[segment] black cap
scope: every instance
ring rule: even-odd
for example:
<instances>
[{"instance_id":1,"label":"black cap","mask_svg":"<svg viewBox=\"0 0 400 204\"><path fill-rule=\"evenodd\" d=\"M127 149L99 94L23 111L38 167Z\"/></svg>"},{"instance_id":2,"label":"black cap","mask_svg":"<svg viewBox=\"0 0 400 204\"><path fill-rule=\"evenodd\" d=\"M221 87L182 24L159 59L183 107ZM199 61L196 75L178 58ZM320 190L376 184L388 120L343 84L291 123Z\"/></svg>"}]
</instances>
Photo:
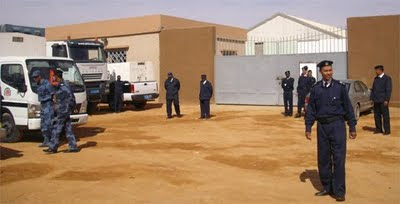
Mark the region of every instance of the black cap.
<instances>
[{"instance_id":1,"label":"black cap","mask_svg":"<svg viewBox=\"0 0 400 204\"><path fill-rule=\"evenodd\" d=\"M59 70L56 71L56 76L60 77L58 78L63 78L63 71Z\"/></svg>"},{"instance_id":2,"label":"black cap","mask_svg":"<svg viewBox=\"0 0 400 204\"><path fill-rule=\"evenodd\" d=\"M302 66L302 70L308 70L308 66L304 66L303 68Z\"/></svg>"},{"instance_id":3,"label":"black cap","mask_svg":"<svg viewBox=\"0 0 400 204\"><path fill-rule=\"evenodd\" d=\"M325 60L321 61L321 62L317 64L317 68L318 66L320 70L324 67L326 66L330 66L334 63L333 62L328 60Z\"/></svg>"},{"instance_id":4,"label":"black cap","mask_svg":"<svg viewBox=\"0 0 400 204\"><path fill-rule=\"evenodd\" d=\"M285 71L285 74L290 74L290 71Z\"/></svg>"},{"instance_id":5,"label":"black cap","mask_svg":"<svg viewBox=\"0 0 400 204\"><path fill-rule=\"evenodd\" d=\"M375 67L375 71L377 69L384 70L384 66L382 65L378 65L376 66Z\"/></svg>"}]
</instances>

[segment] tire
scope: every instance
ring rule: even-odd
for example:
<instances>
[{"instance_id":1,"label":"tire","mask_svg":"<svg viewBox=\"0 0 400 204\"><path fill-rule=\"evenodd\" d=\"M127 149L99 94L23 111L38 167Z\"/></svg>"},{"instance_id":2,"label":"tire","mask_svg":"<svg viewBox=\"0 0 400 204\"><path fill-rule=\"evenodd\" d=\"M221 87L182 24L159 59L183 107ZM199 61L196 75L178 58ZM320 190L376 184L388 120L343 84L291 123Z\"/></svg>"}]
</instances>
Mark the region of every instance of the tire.
<instances>
[{"instance_id":1,"label":"tire","mask_svg":"<svg viewBox=\"0 0 400 204\"><path fill-rule=\"evenodd\" d=\"M355 117L357 121L359 120L360 116L360 106L358 103L354 111Z\"/></svg>"},{"instance_id":2,"label":"tire","mask_svg":"<svg viewBox=\"0 0 400 204\"><path fill-rule=\"evenodd\" d=\"M145 105L146 105L147 101L142 101L144 102L133 102L134 107L137 109L144 109Z\"/></svg>"},{"instance_id":3,"label":"tire","mask_svg":"<svg viewBox=\"0 0 400 204\"><path fill-rule=\"evenodd\" d=\"M96 112L97 107L98 103L88 102L87 109L87 113L90 115Z\"/></svg>"},{"instance_id":4,"label":"tire","mask_svg":"<svg viewBox=\"0 0 400 204\"><path fill-rule=\"evenodd\" d=\"M0 138L2 143L3 142L8 143L12 143L20 141L22 137L22 133L21 132L16 126L12 116L8 113L3 113L2 117L3 121L2 120L2 125L6 132L5 136L2 138Z\"/></svg>"}]
</instances>

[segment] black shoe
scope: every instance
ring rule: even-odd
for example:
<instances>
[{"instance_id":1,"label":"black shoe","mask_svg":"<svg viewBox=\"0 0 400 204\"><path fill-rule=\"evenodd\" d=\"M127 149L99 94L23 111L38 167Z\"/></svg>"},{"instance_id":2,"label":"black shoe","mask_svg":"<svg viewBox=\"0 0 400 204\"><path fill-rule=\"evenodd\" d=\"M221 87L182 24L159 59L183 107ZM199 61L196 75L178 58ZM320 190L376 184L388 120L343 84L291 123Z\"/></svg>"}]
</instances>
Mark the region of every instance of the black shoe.
<instances>
[{"instance_id":1,"label":"black shoe","mask_svg":"<svg viewBox=\"0 0 400 204\"><path fill-rule=\"evenodd\" d=\"M80 152L80 149L78 148L74 148L76 149L70 149L65 153L75 153Z\"/></svg>"},{"instance_id":2,"label":"black shoe","mask_svg":"<svg viewBox=\"0 0 400 204\"><path fill-rule=\"evenodd\" d=\"M384 132L382 131L375 130L373 134L382 134Z\"/></svg>"},{"instance_id":3,"label":"black shoe","mask_svg":"<svg viewBox=\"0 0 400 204\"><path fill-rule=\"evenodd\" d=\"M386 133L383 133L383 135L390 135L392 133L388 132L384 132Z\"/></svg>"},{"instance_id":4,"label":"black shoe","mask_svg":"<svg viewBox=\"0 0 400 204\"><path fill-rule=\"evenodd\" d=\"M301 117L301 113L297 113L295 116L295 118L300 118Z\"/></svg>"},{"instance_id":5,"label":"black shoe","mask_svg":"<svg viewBox=\"0 0 400 204\"><path fill-rule=\"evenodd\" d=\"M50 148L42 150L48 154L53 154L57 153L57 150L54 150Z\"/></svg>"},{"instance_id":6,"label":"black shoe","mask_svg":"<svg viewBox=\"0 0 400 204\"><path fill-rule=\"evenodd\" d=\"M177 115L178 118L182 118L184 116L180 114Z\"/></svg>"},{"instance_id":7,"label":"black shoe","mask_svg":"<svg viewBox=\"0 0 400 204\"><path fill-rule=\"evenodd\" d=\"M172 116L168 116L167 119L172 119L173 117Z\"/></svg>"},{"instance_id":8,"label":"black shoe","mask_svg":"<svg viewBox=\"0 0 400 204\"><path fill-rule=\"evenodd\" d=\"M343 196L335 196L336 201L339 202L344 202L345 201L345 197Z\"/></svg>"},{"instance_id":9,"label":"black shoe","mask_svg":"<svg viewBox=\"0 0 400 204\"><path fill-rule=\"evenodd\" d=\"M330 192L329 192L325 190L315 193L315 196L323 196L330 195Z\"/></svg>"}]
</instances>

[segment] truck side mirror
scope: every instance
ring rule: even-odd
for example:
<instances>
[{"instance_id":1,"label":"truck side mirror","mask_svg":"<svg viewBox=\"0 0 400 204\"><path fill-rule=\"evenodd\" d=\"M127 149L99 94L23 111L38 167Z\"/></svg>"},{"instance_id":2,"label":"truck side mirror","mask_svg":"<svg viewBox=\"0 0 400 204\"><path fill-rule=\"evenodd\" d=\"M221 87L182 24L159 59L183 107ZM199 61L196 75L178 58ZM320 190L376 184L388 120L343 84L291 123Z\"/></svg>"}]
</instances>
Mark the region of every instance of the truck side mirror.
<instances>
[{"instance_id":1,"label":"truck side mirror","mask_svg":"<svg viewBox=\"0 0 400 204\"><path fill-rule=\"evenodd\" d=\"M19 84L17 89L19 93L26 93L27 92L27 88L26 84Z\"/></svg>"}]
</instances>

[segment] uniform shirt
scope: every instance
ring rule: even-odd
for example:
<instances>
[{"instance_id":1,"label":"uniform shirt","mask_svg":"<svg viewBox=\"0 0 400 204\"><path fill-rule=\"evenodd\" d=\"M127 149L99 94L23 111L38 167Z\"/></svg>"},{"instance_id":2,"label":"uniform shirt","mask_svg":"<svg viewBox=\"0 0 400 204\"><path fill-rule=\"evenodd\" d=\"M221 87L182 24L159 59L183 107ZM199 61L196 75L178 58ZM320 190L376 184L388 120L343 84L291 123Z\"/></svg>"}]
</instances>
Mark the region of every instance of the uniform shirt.
<instances>
[{"instance_id":1,"label":"uniform shirt","mask_svg":"<svg viewBox=\"0 0 400 204\"><path fill-rule=\"evenodd\" d=\"M310 99L307 109L305 120L306 132L311 132L311 128L315 121L321 118L326 118L336 116L342 116L346 119L349 126L351 132L355 132L355 126L357 122L355 118L354 111L345 86L342 82L332 79L329 86L325 87L322 80L316 83L311 90Z\"/></svg>"},{"instance_id":2,"label":"uniform shirt","mask_svg":"<svg viewBox=\"0 0 400 204\"><path fill-rule=\"evenodd\" d=\"M299 78L297 89L298 92L307 91L307 87L309 82L308 81L308 77L304 75L301 75Z\"/></svg>"},{"instance_id":3,"label":"uniform shirt","mask_svg":"<svg viewBox=\"0 0 400 204\"><path fill-rule=\"evenodd\" d=\"M200 90L199 99L202 100L210 100L210 99L212 96L213 92L213 88L211 83L207 80L204 80L200 81Z\"/></svg>"},{"instance_id":4,"label":"uniform shirt","mask_svg":"<svg viewBox=\"0 0 400 204\"><path fill-rule=\"evenodd\" d=\"M118 81L115 81L114 88L114 94L120 95L124 93L123 92L124 82L120 81L116 80Z\"/></svg>"},{"instance_id":5,"label":"uniform shirt","mask_svg":"<svg viewBox=\"0 0 400 204\"><path fill-rule=\"evenodd\" d=\"M391 96L392 86L391 78L388 76L384 74L381 75L376 77L375 77L372 88L370 98L373 102L377 103L381 103L385 101L390 101Z\"/></svg>"},{"instance_id":6,"label":"uniform shirt","mask_svg":"<svg viewBox=\"0 0 400 204\"><path fill-rule=\"evenodd\" d=\"M282 81L281 86L284 91L293 91L294 87L293 88L294 84L294 79L291 77L287 78L282 79Z\"/></svg>"},{"instance_id":7,"label":"uniform shirt","mask_svg":"<svg viewBox=\"0 0 400 204\"><path fill-rule=\"evenodd\" d=\"M310 92L311 89L314 84L315 84L316 80L314 77L310 76L311 77L308 77L307 92Z\"/></svg>"},{"instance_id":8,"label":"uniform shirt","mask_svg":"<svg viewBox=\"0 0 400 204\"><path fill-rule=\"evenodd\" d=\"M57 117L64 117L69 115L71 110L70 109L70 104L72 100L72 95L71 97L72 92L69 86L63 81L61 81L59 85L56 88L56 93L55 91L56 96L57 106Z\"/></svg>"},{"instance_id":9,"label":"uniform shirt","mask_svg":"<svg viewBox=\"0 0 400 204\"><path fill-rule=\"evenodd\" d=\"M53 96L54 94L54 90L49 81L45 79L42 79L40 82L39 87L37 89L38 99L41 103L45 103L51 101L52 101Z\"/></svg>"},{"instance_id":10,"label":"uniform shirt","mask_svg":"<svg viewBox=\"0 0 400 204\"><path fill-rule=\"evenodd\" d=\"M174 78L168 78L170 79L166 79L164 85L166 92L166 98L169 99L175 99L173 98L178 97L178 93L180 89L180 83L178 79Z\"/></svg>"}]
</instances>

